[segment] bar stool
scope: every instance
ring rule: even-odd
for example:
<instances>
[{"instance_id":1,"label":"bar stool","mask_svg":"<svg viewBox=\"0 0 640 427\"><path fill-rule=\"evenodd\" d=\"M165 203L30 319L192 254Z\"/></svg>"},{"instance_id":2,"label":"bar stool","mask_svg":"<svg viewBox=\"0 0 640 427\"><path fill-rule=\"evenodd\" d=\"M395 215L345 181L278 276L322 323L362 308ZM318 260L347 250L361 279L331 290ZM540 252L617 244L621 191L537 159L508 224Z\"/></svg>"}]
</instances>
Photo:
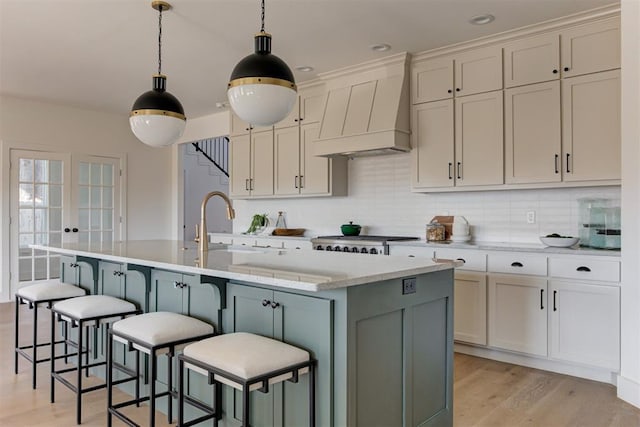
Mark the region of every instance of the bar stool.
<instances>
[{"instance_id":1,"label":"bar stool","mask_svg":"<svg viewBox=\"0 0 640 427\"><path fill-rule=\"evenodd\" d=\"M184 394L185 369L190 369L209 377L209 382L215 385L223 383L241 391L243 396L243 414L242 423L243 427L249 427L250 391L258 390L268 394L270 385L287 380L296 383L301 374L309 373L309 426L315 427L315 367L317 363L307 351L279 341L250 333L239 332L220 335L191 344L185 347L182 354L178 356L179 364L179 385L178 426L187 427L215 417L214 426L221 415L221 408L217 406L208 410L206 415L187 422L184 421L184 402L192 403L192 399Z\"/></svg>"},{"instance_id":2,"label":"bar stool","mask_svg":"<svg viewBox=\"0 0 640 427\"><path fill-rule=\"evenodd\" d=\"M172 399L176 393L173 391L172 370L173 355L187 344L214 336L214 326L194 318L171 312L152 312L114 322L109 333L113 339L108 339L107 356L108 427L112 425L112 415L130 426L139 426L134 421L119 411L119 409L134 404L138 407L140 403L148 400L150 413L149 426L155 426L155 402L157 398L167 396L168 408L167 417L168 423L172 423ZM124 343L130 351L136 350L136 369L135 376L118 382L135 381L135 399L113 404L113 367L121 370L122 366L113 361L113 344L115 340ZM148 396L140 398L140 374L139 351L150 355L150 386ZM157 356L163 354L168 357L168 382L167 391L156 393L157 365Z\"/></svg>"},{"instance_id":3,"label":"bar stool","mask_svg":"<svg viewBox=\"0 0 640 427\"><path fill-rule=\"evenodd\" d=\"M77 363L75 367L56 370L54 361L51 364L50 402L55 403L55 379L76 393L76 423L81 424L81 416L82 394L106 387L106 382L101 384L84 388L82 386L82 369L86 370L88 376L88 368L106 365L106 360L89 363L88 358L88 345L86 358L84 366L81 355L84 351L84 341L83 330L93 326L96 330L100 325L105 325L108 332L109 324L127 317L141 313L134 304L124 300L104 295L91 295L69 299L55 303L51 309L51 335L53 340L55 332L55 321L63 321L78 329L77 352L58 357L55 354L55 346L51 346L51 360L66 356L77 356ZM76 370L76 385L72 383L61 375Z\"/></svg>"},{"instance_id":4,"label":"bar stool","mask_svg":"<svg viewBox=\"0 0 640 427\"><path fill-rule=\"evenodd\" d=\"M38 363L49 361L51 358L38 359L37 352L38 347L47 346L53 344L65 343L65 354L67 351L66 340L52 341L41 343L37 343L38 317L38 306L44 305L47 309L51 309L52 304L66 299L85 295L86 290L70 284L62 283L56 279L19 288L15 294L15 335L14 373L18 374L18 355L22 356L28 360L31 364L32 378L32 388L36 389L37 378L36 377L36 368ZM33 339L31 345L19 346L19 317L20 305L28 304L29 308L33 310ZM68 333L65 329L65 339ZM31 352L25 351L31 348Z\"/></svg>"}]
</instances>

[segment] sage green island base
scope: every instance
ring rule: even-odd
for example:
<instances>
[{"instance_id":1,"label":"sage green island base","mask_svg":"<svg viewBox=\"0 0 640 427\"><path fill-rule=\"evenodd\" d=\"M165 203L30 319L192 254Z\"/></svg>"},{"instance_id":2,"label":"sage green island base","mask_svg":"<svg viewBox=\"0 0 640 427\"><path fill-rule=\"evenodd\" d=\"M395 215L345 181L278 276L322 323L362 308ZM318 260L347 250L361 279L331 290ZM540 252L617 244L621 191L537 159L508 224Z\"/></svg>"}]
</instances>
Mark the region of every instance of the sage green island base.
<instances>
[{"instance_id":1,"label":"sage green island base","mask_svg":"<svg viewBox=\"0 0 640 427\"><path fill-rule=\"evenodd\" d=\"M227 260L229 266L223 270L210 256L208 265L194 267L193 258L158 262L159 257L134 255L131 250L125 252L83 249L76 244L58 248L42 246L36 248L61 253L63 281L79 283L90 291L130 299L146 311L175 311L210 322L222 333L245 331L275 338L310 351L318 361L316 377L316 426L364 426L368 427L451 426L453 405L453 267L423 261L401 258L402 265L395 265L392 257L372 257L355 254L330 254L313 252L302 255L270 253L258 262L257 255L236 256ZM250 426L306 426L308 414L308 375L301 375L298 383L284 382L271 387L269 393L252 392ZM230 387L224 387L222 399L223 417L219 426L241 426L242 396ZM347 259L361 268L380 269L364 259L376 258L375 263L389 263L395 274L375 273L363 284L341 273L340 259ZM189 395L212 404L213 388L202 375L190 372L187 385ZM116 358L128 365L134 365L134 356L121 346L116 349ZM160 355L159 390L165 382L166 358ZM166 410L166 397L158 400L159 410ZM323 264L331 265L330 273L319 274ZM95 358L103 357L103 346L98 344ZM187 419L202 413L190 408ZM70 274L69 264L78 265L76 274ZM314 266L305 268L304 261Z\"/></svg>"}]
</instances>

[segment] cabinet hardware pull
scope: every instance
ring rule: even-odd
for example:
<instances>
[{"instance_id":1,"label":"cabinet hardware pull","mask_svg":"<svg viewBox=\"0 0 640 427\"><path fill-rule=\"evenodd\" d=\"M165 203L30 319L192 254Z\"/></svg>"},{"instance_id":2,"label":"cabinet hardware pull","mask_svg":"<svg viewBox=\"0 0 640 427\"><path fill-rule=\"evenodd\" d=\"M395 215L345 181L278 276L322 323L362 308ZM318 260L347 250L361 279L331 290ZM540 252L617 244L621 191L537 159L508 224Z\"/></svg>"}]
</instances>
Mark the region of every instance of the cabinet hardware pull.
<instances>
[{"instance_id":1,"label":"cabinet hardware pull","mask_svg":"<svg viewBox=\"0 0 640 427\"><path fill-rule=\"evenodd\" d=\"M558 72L558 70L557 69L553 69L552 73L553 71L553 74L557 74Z\"/></svg>"},{"instance_id":2,"label":"cabinet hardware pull","mask_svg":"<svg viewBox=\"0 0 640 427\"><path fill-rule=\"evenodd\" d=\"M451 93L452 93L452 90L450 89L446 92Z\"/></svg>"},{"instance_id":3,"label":"cabinet hardware pull","mask_svg":"<svg viewBox=\"0 0 640 427\"><path fill-rule=\"evenodd\" d=\"M254 190L253 183L253 178L249 178L249 189L250 191Z\"/></svg>"},{"instance_id":4,"label":"cabinet hardware pull","mask_svg":"<svg viewBox=\"0 0 640 427\"><path fill-rule=\"evenodd\" d=\"M415 257L415 255L408 255L408 257Z\"/></svg>"},{"instance_id":5,"label":"cabinet hardware pull","mask_svg":"<svg viewBox=\"0 0 640 427\"><path fill-rule=\"evenodd\" d=\"M176 281L174 281L173 284L176 289L180 287L180 282Z\"/></svg>"},{"instance_id":6,"label":"cabinet hardware pull","mask_svg":"<svg viewBox=\"0 0 640 427\"><path fill-rule=\"evenodd\" d=\"M568 67L564 67L564 71L566 72L570 70L570 68Z\"/></svg>"},{"instance_id":7,"label":"cabinet hardware pull","mask_svg":"<svg viewBox=\"0 0 640 427\"><path fill-rule=\"evenodd\" d=\"M460 88L456 88L456 92L460 92L462 90Z\"/></svg>"},{"instance_id":8,"label":"cabinet hardware pull","mask_svg":"<svg viewBox=\"0 0 640 427\"><path fill-rule=\"evenodd\" d=\"M304 177L305 176L301 175L299 177L299 188L304 188Z\"/></svg>"},{"instance_id":9,"label":"cabinet hardware pull","mask_svg":"<svg viewBox=\"0 0 640 427\"><path fill-rule=\"evenodd\" d=\"M516 262L518 261L511 263L511 266L514 267L523 267L523 264L520 262Z\"/></svg>"},{"instance_id":10,"label":"cabinet hardware pull","mask_svg":"<svg viewBox=\"0 0 640 427\"><path fill-rule=\"evenodd\" d=\"M567 153L566 156L566 172L569 173L571 172L570 169L569 165L570 161L570 153Z\"/></svg>"},{"instance_id":11,"label":"cabinet hardware pull","mask_svg":"<svg viewBox=\"0 0 640 427\"><path fill-rule=\"evenodd\" d=\"M294 179L294 185L297 190L299 188L298 183L298 176L296 175Z\"/></svg>"},{"instance_id":12,"label":"cabinet hardware pull","mask_svg":"<svg viewBox=\"0 0 640 427\"><path fill-rule=\"evenodd\" d=\"M294 122L298 122L298 121L297 117L295 120L294 118Z\"/></svg>"},{"instance_id":13,"label":"cabinet hardware pull","mask_svg":"<svg viewBox=\"0 0 640 427\"><path fill-rule=\"evenodd\" d=\"M540 292L540 309L543 310L544 310L544 305L543 301L544 297L544 289L541 289Z\"/></svg>"},{"instance_id":14,"label":"cabinet hardware pull","mask_svg":"<svg viewBox=\"0 0 640 427\"><path fill-rule=\"evenodd\" d=\"M272 302L271 301L271 305L272 309L275 309L280 306L279 302L274 302L276 301Z\"/></svg>"},{"instance_id":15,"label":"cabinet hardware pull","mask_svg":"<svg viewBox=\"0 0 640 427\"><path fill-rule=\"evenodd\" d=\"M448 164L448 177L450 180L453 179L452 172L452 167L453 165L450 161Z\"/></svg>"},{"instance_id":16,"label":"cabinet hardware pull","mask_svg":"<svg viewBox=\"0 0 640 427\"><path fill-rule=\"evenodd\" d=\"M576 271L587 272L591 272L591 269L589 267L583 266L581 266L577 268Z\"/></svg>"},{"instance_id":17,"label":"cabinet hardware pull","mask_svg":"<svg viewBox=\"0 0 640 427\"><path fill-rule=\"evenodd\" d=\"M271 304L271 301L267 300L268 299L263 299L262 302L262 306L265 307Z\"/></svg>"},{"instance_id":18,"label":"cabinet hardware pull","mask_svg":"<svg viewBox=\"0 0 640 427\"><path fill-rule=\"evenodd\" d=\"M299 119L300 122L304 120L304 117L302 117L300 118Z\"/></svg>"},{"instance_id":19,"label":"cabinet hardware pull","mask_svg":"<svg viewBox=\"0 0 640 427\"><path fill-rule=\"evenodd\" d=\"M119 274L118 273L120 272L116 271L113 271L113 276L118 276Z\"/></svg>"},{"instance_id":20,"label":"cabinet hardware pull","mask_svg":"<svg viewBox=\"0 0 640 427\"><path fill-rule=\"evenodd\" d=\"M245 179L245 190L248 191L249 191L249 179Z\"/></svg>"},{"instance_id":21,"label":"cabinet hardware pull","mask_svg":"<svg viewBox=\"0 0 640 427\"><path fill-rule=\"evenodd\" d=\"M553 311L557 311L556 300L557 291L555 289L553 292Z\"/></svg>"},{"instance_id":22,"label":"cabinet hardware pull","mask_svg":"<svg viewBox=\"0 0 640 427\"><path fill-rule=\"evenodd\" d=\"M77 233L79 231L78 228L74 228L76 227L72 228L72 232Z\"/></svg>"},{"instance_id":23,"label":"cabinet hardware pull","mask_svg":"<svg viewBox=\"0 0 640 427\"><path fill-rule=\"evenodd\" d=\"M63 229L65 230L64 231L67 233L71 231L71 229L67 227Z\"/></svg>"},{"instance_id":24,"label":"cabinet hardware pull","mask_svg":"<svg viewBox=\"0 0 640 427\"><path fill-rule=\"evenodd\" d=\"M460 261L464 263L466 263L466 260L462 258L458 258L455 260Z\"/></svg>"},{"instance_id":25,"label":"cabinet hardware pull","mask_svg":"<svg viewBox=\"0 0 640 427\"><path fill-rule=\"evenodd\" d=\"M558 165L559 155L557 154L555 154L554 165L556 174L559 173L559 169Z\"/></svg>"},{"instance_id":26,"label":"cabinet hardware pull","mask_svg":"<svg viewBox=\"0 0 640 427\"><path fill-rule=\"evenodd\" d=\"M457 162L457 179L462 179L461 172L461 162Z\"/></svg>"}]
</instances>

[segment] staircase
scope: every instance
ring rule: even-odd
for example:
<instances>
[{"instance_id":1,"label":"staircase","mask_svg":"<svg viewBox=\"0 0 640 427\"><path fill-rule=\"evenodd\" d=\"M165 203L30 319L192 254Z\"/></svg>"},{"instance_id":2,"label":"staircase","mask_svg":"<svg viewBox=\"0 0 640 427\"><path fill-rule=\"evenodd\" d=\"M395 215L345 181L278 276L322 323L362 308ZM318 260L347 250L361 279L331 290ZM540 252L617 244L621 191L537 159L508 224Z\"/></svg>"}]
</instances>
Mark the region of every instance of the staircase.
<instances>
[{"instance_id":1,"label":"staircase","mask_svg":"<svg viewBox=\"0 0 640 427\"><path fill-rule=\"evenodd\" d=\"M192 145L197 153L200 153L220 171L229 178L229 138L225 136L223 137L217 137L200 140L192 143Z\"/></svg>"}]
</instances>

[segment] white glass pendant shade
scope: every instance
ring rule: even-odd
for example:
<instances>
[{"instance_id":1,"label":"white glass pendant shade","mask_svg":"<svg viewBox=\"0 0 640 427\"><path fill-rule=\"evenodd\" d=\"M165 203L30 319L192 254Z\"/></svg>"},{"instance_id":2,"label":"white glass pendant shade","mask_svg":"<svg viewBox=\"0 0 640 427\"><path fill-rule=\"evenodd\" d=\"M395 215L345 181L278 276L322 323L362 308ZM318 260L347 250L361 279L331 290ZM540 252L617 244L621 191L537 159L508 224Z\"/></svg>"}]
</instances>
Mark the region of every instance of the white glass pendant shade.
<instances>
[{"instance_id":1,"label":"white glass pendant shade","mask_svg":"<svg viewBox=\"0 0 640 427\"><path fill-rule=\"evenodd\" d=\"M186 125L186 120L175 117L164 115L148 114L142 115L130 116L130 127L135 136L142 142L147 145L154 147L163 147L168 146L174 143L183 135Z\"/></svg>"},{"instance_id":2,"label":"white glass pendant shade","mask_svg":"<svg viewBox=\"0 0 640 427\"><path fill-rule=\"evenodd\" d=\"M230 105L234 112L241 119L256 126L270 126L284 119L291 111L297 99L297 93L292 88L280 85L268 84L248 84L232 87L228 90L227 94Z\"/></svg>"}]
</instances>

